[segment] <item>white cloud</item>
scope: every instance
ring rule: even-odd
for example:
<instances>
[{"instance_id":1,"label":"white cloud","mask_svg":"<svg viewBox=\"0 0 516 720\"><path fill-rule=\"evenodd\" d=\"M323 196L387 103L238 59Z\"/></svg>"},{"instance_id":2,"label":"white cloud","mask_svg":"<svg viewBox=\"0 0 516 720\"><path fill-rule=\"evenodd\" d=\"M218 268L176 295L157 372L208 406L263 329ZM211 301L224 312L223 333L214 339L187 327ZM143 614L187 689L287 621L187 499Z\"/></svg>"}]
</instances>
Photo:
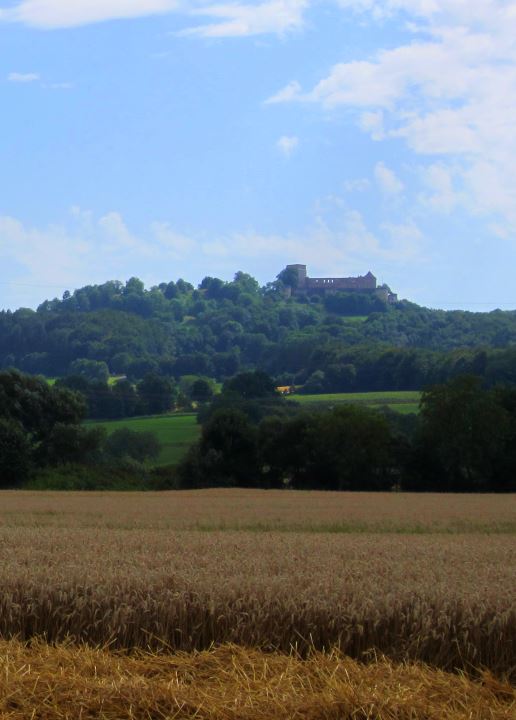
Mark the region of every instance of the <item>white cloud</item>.
<instances>
[{"instance_id":1,"label":"white cloud","mask_svg":"<svg viewBox=\"0 0 516 720\"><path fill-rule=\"evenodd\" d=\"M108 244L103 246L104 249L116 250L116 251L138 247L139 242L137 238L130 233L121 215L116 212L110 212L99 219L98 226L107 240Z\"/></svg>"},{"instance_id":2,"label":"white cloud","mask_svg":"<svg viewBox=\"0 0 516 720\"><path fill-rule=\"evenodd\" d=\"M301 85L297 81L293 81L289 83L289 84L272 96L265 101L266 104L272 104L286 102L300 98L301 92Z\"/></svg>"},{"instance_id":3,"label":"white cloud","mask_svg":"<svg viewBox=\"0 0 516 720\"><path fill-rule=\"evenodd\" d=\"M181 31L181 35L195 35L203 37L235 37L259 35L268 33L282 35L301 28L304 23L304 12L311 0L269 0L259 3L248 3L230 2L210 5L204 0L19 0L12 7L0 9L0 21L22 23L31 27L45 30L76 27L94 23L171 13L175 11L194 16L201 16L209 19L204 24Z\"/></svg>"},{"instance_id":4,"label":"white cloud","mask_svg":"<svg viewBox=\"0 0 516 720\"><path fill-rule=\"evenodd\" d=\"M378 162L375 167L374 172L375 179L381 191L388 195L398 195L403 191L404 186L393 170L389 169L383 162Z\"/></svg>"},{"instance_id":5,"label":"white cloud","mask_svg":"<svg viewBox=\"0 0 516 720\"><path fill-rule=\"evenodd\" d=\"M422 250L424 241L424 236L420 228L412 221L409 221L405 223L386 223L382 224L381 228L390 239L390 244L387 251L392 257L407 262L415 260L420 261L424 259Z\"/></svg>"},{"instance_id":6,"label":"white cloud","mask_svg":"<svg viewBox=\"0 0 516 720\"><path fill-rule=\"evenodd\" d=\"M283 136L278 139L276 145L279 151L286 157L290 157L297 148L299 144L299 139L295 136Z\"/></svg>"},{"instance_id":7,"label":"white cloud","mask_svg":"<svg viewBox=\"0 0 516 720\"><path fill-rule=\"evenodd\" d=\"M299 260L309 264L312 272L335 275L364 274L368 269L393 277L399 264L420 262L423 238L416 226L410 223L383 226L375 233L367 226L360 212L340 207L338 212L318 217L304 230L288 234L264 234L256 230L229 233L206 240L202 237L189 237L179 233L168 222L153 222L140 233L133 232L119 213L114 211L98 217L75 206L63 222L45 227L31 227L16 218L0 215L0 270L3 269L3 304L13 307L39 304L44 297L59 295L65 290L114 279L124 280L135 275L151 285L182 274L191 279L204 268L204 273L232 276L239 266L254 274L259 266L271 277L271 267L279 269L287 263ZM26 286L23 294L17 290L17 285Z\"/></svg>"},{"instance_id":8,"label":"white cloud","mask_svg":"<svg viewBox=\"0 0 516 720\"><path fill-rule=\"evenodd\" d=\"M376 141L401 140L416 155L436 158L441 172L452 172L462 194L461 204L475 214L495 215L516 230L516 173L513 162L516 152L516 14L516 2L512 0L484 0L480 3L461 0L339 0L344 10L369 14L372 19L400 13L399 21L406 26L406 21L412 19L413 40L391 49L378 51L370 57L337 64L311 90L305 91L297 84L288 85L270 100L276 102L300 101L316 103L331 110L342 107L357 111L357 124ZM457 204L452 191L442 187L431 201L437 209L451 208Z\"/></svg>"},{"instance_id":9,"label":"white cloud","mask_svg":"<svg viewBox=\"0 0 516 720\"><path fill-rule=\"evenodd\" d=\"M15 83L30 83L38 81L40 78L39 74L35 73L27 73L11 72L7 77L7 81Z\"/></svg>"},{"instance_id":10,"label":"white cloud","mask_svg":"<svg viewBox=\"0 0 516 720\"><path fill-rule=\"evenodd\" d=\"M164 222L155 222L151 224L151 229L155 237L161 246L179 256L195 250L196 244L193 239L174 231L168 223Z\"/></svg>"},{"instance_id":11,"label":"white cloud","mask_svg":"<svg viewBox=\"0 0 516 720\"><path fill-rule=\"evenodd\" d=\"M365 112L360 115L359 122L361 129L370 134L373 140L378 141L385 139L384 122L384 118L382 110L376 112Z\"/></svg>"},{"instance_id":12,"label":"white cloud","mask_svg":"<svg viewBox=\"0 0 516 720\"><path fill-rule=\"evenodd\" d=\"M6 297L5 285L10 289L8 293L13 299L9 304L14 307L29 304L36 305L46 296L59 294L59 290L71 289L88 284L104 282L109 279L126 279L136 274L148 282L156 282L167 278L175 260L186 257L192 250L199 249L195 241L176 233L165 223L153 223L140 235L131 232L121 214L113 211L97 218L90 212L74 207L63 222L45 227L31 227L16 218L0 215L0 268L4 268L2 295ZM25 288L22 298L18 287Z\"/></svg>"},{"instance_id":13,"label":"white cloud","mask_svg":"<svg viewBox=\"0 0 516 720\"><path fill-rule=\"evenodd\" d=\"M25 225L17 219L7 216L0 216L0 254L3 266L7 261L14 262L18 270L17 274L10 273L10 281L40 285L72 284L82 276L82 268L87 252L83 239L70 234L63 226L52 225L46 228L33 228ZM37 298L42 294L40 289L36 295Z\"/></svg>"},{"instance_id":14,"label":"white cloud","mask_svg":"<svg viewBox=\"0 0 516 720\"><path fill-rule=\"evenodd\" d=\"M74 88L74 84L70 82L57 82L53 83L47 83L42 86L47 89L58 90L70 90Z\"/></svg>"},{"instance_id":15,"label":"white cloud","mask_svg":"<svg viewBox=\"0 0 516 720\"><path fill-rule=\"evenodd\" d=\"M369 189L371 184L367 178L355 178L357 179L348 180L344 182L343 186L345 191L349 193L358 192L363 192Z\"/></svg>"},{"instance_id":16,"label":"white cloud","mask_svg":"<svg viewBox=\"0 0 516 720\"><path fill-rule=\"evenodd\" d=\"M378 234L368 228L362 214L355 210L346 209L330 222L322 217L317 218L313 224L301 232L283 235L277 234L265 235L257 231L233 234L202 245L202 252L221 261L230 262L231 266L253 264L265 257L269 264L280 265L299 257L314 270L332 275L362 273L375 268L390 270L400 263L421 261L423 235L417 226L411 222L401 225L383 225Z\"/></svg>"},{"instance_id":17,"label":"white cloud","mask_svg":"<svg viewBox=\"0 0 516 720\"><path fill-rule=\"evenodd\" d=\"M188 35L196 35L204 37L238 37L258 35L269 33L282 35L301 28L304 23L304 11L308 4L308 0L271 0L267 2L252 4L231 3L207 6L193 10L191 14L214 18L214 22L187 29L179 34Z\"/></svg>"},{"instance_id":18,"label":"white cloud","mask_svg":"<svg viewBox=\"0 0 516 720\"><path fill-rule=\"evenodd\" d=\"M72 27L115 19L125 19L169 12L178 7L178 0L23 0L11 8L0 10L0 20L18 22L41 29L50 29Z\"/></svg>"},{"instance_id":19,"label":"white cloud","mask_svg":"<svg viewBox=\"0 0 516 720\"><path fill-rule=\"evenodd\" d=\"M447 166L440 164L433 164L421 170L421 177L425 188L420 196L420 200L423 204L440 213L448 214L455 209L459 202L465 202L455 188L455 183L452 170Z\"/></svg>"}]
</instances>

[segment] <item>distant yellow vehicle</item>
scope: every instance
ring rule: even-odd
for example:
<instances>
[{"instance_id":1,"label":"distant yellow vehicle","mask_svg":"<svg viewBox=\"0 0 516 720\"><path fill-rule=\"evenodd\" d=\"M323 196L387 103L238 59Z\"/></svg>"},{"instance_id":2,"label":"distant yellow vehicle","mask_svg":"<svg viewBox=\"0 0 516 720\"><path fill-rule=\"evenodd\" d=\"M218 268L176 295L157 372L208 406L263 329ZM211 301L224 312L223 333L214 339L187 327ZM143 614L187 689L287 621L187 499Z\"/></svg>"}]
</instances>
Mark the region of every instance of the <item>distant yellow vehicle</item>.
<instances>
[{"instance_id":1,"label":"distant yellow vehicle","mask_svg":"<svg viewBox=\"0 0 516 720\"><path fill-rule=\"evenodd\" d=\"M296 390L296 388L293 384L292 386L282 386L276 387L276 391L280 394L285 395L293 394Z\"/></svg>"}]
</instances>

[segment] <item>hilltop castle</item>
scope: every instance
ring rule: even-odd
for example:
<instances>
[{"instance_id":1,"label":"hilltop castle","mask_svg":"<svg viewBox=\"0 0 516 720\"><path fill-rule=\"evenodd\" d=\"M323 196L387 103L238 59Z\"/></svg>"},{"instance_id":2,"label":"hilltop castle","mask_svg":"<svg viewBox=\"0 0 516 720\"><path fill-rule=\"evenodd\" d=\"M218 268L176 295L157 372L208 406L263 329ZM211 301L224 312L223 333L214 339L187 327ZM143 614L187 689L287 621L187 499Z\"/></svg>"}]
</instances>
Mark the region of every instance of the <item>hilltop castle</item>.
<instances>
[{"instance_id":1,"label":"hilltop castle","mask_svg":"<svg viewBox=\"0 0 516 720\"><path fill-rule=\"evenodd\" d=\"M302 264L292 264L287 266L286 270L295 272L297 279L296 286L289 289L292 294L307 293L314 294L342 291L347 292L373 293L388 303L395 303L398 299L396 294L392 293L387 286L378 286L376 277L370 271L364 276L342 278L312 278L307 276L307 266Z\"/></svg>"}]
</instances>

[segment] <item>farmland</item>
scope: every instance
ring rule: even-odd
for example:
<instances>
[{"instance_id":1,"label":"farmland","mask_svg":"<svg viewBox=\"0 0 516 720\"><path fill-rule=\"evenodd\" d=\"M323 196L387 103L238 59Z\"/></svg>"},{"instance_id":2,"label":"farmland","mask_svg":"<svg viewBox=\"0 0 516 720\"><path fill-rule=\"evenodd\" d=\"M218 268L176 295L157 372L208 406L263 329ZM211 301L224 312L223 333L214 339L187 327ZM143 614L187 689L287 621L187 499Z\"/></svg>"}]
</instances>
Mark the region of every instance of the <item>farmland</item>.
<instances>
[{"instance_id":1,"label":"farmland","mask_svg":"<svg viewBox=\"0 0 516 720\"><path fill-rule=\"evenodd\" d=\"M300 493L275 491L214 490L167 493L3 493L0 515L0 567L3 581L0 593L0 637L27 640L38 635L56 643L67 639L115 648L194 651L206 650L213 642L287 652L294 646L303 658L312 649L334 649L358 660L367 659L372 649L396 662L415 659L447 671L485 667L499 676L514 672L516 649L516 547L515 542L516 504L514 496L413 496L401 494Z\"/></svg>"},{"instance_id":2,"label":"farmland","mask_svg":"<svg viewBox=\"0 0 516 720\"><path fill-rule=\"evenodd\" d=\"M352 393L340 393L307 395L295 394L290 397L304 406L312 407L317 406L333 407L342 404L356 404L368 407L381 407L386 406L396 411L404 414L413 413L417 413L419 409L419 401L422 394L418 391L386 391L384 392Z\"/></svg>"},{"instance_id":3,"label":"farmland","mask_svg":"<svg viewBox=\"0 0 516 720\"><path fill-rule=\"evenodd\" d=\"M163 447L157 465L175 464L180 460L190 445L197 440L200 434L200 427L197 423L195 414L187 413L173 413L175 414L146 417L129 418L121 420L98 422L94 424L105 427L109 433L121 428L126 427L135 431L149 431L155 433ZM306 408L321 405L326 407L349 403L372 407L388 406L397 411L403 413L418 412L420 393L413 391L398 391L392 392L355 393L308 395L294 394L291 398Z\"/></svg>"},{"instance_id":4,"label":"farmland","mask_svg":"<svg viewBox=\"0 0 516 720\"><path fill-rule=\"evenodd\" d=\"M145 431L154 433L162 445L162 450L157 460L153 464L158 466L178 464L192 443L199 438L201 429L196 420L195 414L189 413L174 413L174 414L132 418L109 421L98 421L93 424L104 427L109 434L122 427L141 432ZM387 406L400 413L417 413L420 393L412 391L356 393L311 395L294 395L290 397L300 404L303 408L310 409L317 407L332 407L337 405L350 403L373 408Z\"/></svg>"},{"instance_id":5,"label":"farmland","mask_svg":"<svg viewBox=\"0 0 516 720\"><path fill-rule=\"evenodd\" d=\"M155 464L160 465L176 464L183 456L190 446L200 436L200 427L197 423L195 414L177 414L146 417L128 418L123 420L99 422L95 424L106 428L107 432L111 433L120 428L127 428L131 430L141 432L145 431L154 433L162 445L161 452Z\"/></svg>"},{"instance_id":6,"label":"farmland","mask_svg":"<svg viewBox=\"0 0 516 720\"><path fill-rule=\"evenodd\" d=\"M0 506L0 716L11 720L189 718L204 720L263 720L299 717L308 720L428 720L432 718L510 720L516 710L515 677L516 639L516 496L306 492L215 489L161 493L67 493L3 491Z\"/></svg>"},{"instance_id":7,"label":"farmland","mask_svg":"<svg viewBox=\"0 0 516 720\"><path fill-rule=\"evenodd\" d=\"M0 714L10 720L51 719L73 720L77 719L130 720L154 718L194 718L201 720L289 720L296 718L307 720L463 720L513 720L516 707L515 689L485 674L479 682L418 665L397 665L384 660L364 665L335 652L327 654L315 653L305 660L295 656L224 645L201 653L166 655L142 654L127 656L92 648L54 647L36 643L29 648L18 642L0 642Z\"/></svg>"}]
</instances>

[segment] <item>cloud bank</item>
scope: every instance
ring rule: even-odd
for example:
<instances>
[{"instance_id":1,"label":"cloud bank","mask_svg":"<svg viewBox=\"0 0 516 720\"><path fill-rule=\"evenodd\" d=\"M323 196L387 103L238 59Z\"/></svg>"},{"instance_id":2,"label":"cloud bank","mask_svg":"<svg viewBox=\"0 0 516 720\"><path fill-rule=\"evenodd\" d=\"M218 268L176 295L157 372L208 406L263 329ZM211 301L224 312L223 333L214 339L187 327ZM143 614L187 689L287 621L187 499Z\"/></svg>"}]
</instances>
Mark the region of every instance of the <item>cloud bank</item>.
<instances>
[{"instance_id":1,"label":"cloud bank","mask_svg":"<svg viewBox=\"0 0 516 720\"><path fill-rule=\"evenodd\" d=\"M344 12L354 12L370 18L370 22L399 14L399 22L411 21L412 39L392 49L377 51L373 56L336 64L310 89L304 91L298 80L292 80L266 102L273 103L299 102L319 105L323 111L338 112L340 108L354 111L358 125L376 141L400 141L426 164L430 158L439 158L428 167L428 183L436 182L436 175L445 195L439 201L433 193L426 198L427 205L449 210L459 203L471 214L498 216L509 232L516 232L516 175L513 159L516 155L516 41L516 2L485 0L481 3L467 3L462 0L391 0L379 3L372 0L339 0Z\"/></svg>"},{"instance_id":2,"label":"cloud bank","mask_svg":"<svg viewBox=\"0 0 516 720\"><path fill-rule=\"evenodd\" d=\"M39 74L35 73L27 73L11 72L7 77L8 82L25 84L35 82L39 80L40 78Z\"/></svg>"},{"instance_id":3,"label":"cloud bank","mask_svg":"<svg viewBox=\"0 0 516 720\"><path fill-rule=\"evenodd\" d=\"M22 23L29 26L41 29L50 29L67 28L116 19L127 19L169 12L179 7L176 0L23 0L12 8L0 10L0 20Z\"/></svg>"},{"instance_id":4,"label":"cloud bank","mask_svg":"<svg viewBox=\"0 0 516 720\"><path fill-rule=\"evenodd\" d=\"M177 12L188 16L205 17L210 21L184 30L179 34L205 37L240 37L267 34L277 34L282 35L302 27L303 23L303 13L309 4L309 0L270 0L260 3L239 3L209 4L201 2L189 2L185 0L23 0L10 8L0 9L0 21L21 23L34 28L45 30L70 28L113 20L121 20Z\"/></svg>"},{"instance_id":5,"label":"cloud bank","mask_svg":"<svg viewBox=\"0 0 516 720\"><path fill-rule=\"evenodd\" d=\"M269 280L287 263L299 258L310 265L313 271L325 274L364 272L371 267L391 269L422 260L424 237L415 224L386 225L373 232L359 212L345 208L335 217L315 216L311 224L296 234L265 234L257 230L235 231L209 239L184 235L167 222L154 221L141 233L133 233L120 213L113 211L98 217L88 211L74 208L62 222L43 227L32 227L11 216L0 216L0 263L9 269L9 282L3 284L4 307L36 306L46 297L60 295L64 290L114 279L125 280L136 274L149 285L183 276L194 281L200 273L231 277L238 268L260 270L267 272L260 280Z\"/></svg>"}]
</instances>

